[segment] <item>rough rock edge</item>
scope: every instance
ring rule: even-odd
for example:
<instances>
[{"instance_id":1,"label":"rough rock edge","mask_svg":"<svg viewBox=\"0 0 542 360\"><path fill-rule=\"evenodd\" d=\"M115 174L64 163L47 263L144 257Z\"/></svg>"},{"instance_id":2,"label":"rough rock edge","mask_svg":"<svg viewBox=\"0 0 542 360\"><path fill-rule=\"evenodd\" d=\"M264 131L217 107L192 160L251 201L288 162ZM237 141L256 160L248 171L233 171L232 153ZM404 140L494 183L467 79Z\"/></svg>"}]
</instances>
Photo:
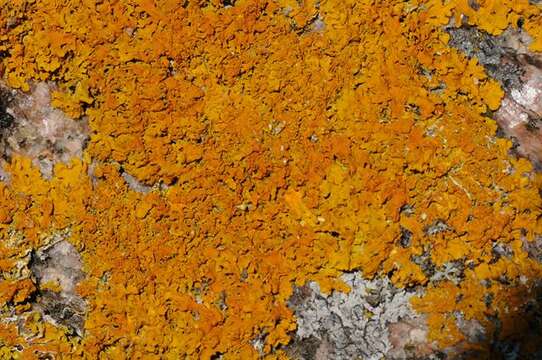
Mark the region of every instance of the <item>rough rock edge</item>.
<instances>
[{"instance_id":1,"label":"rough rock edge","mask_svg":"<svg viewBox=\"0 0 542 360\"><path fill-rule=\"evenodd\" d=\"M480 64L484 66L489 76L499 82L505 91L505 95L498 110L492 115L499 127L499 135L509 139L515 144L511 152L517 156L528 158L538 171L542 171L542 54L531 52L528 47L532 40L527 33L522 30L520 25L517 29L510 28L498 36L491 35L474 27L463 24L459 28L451 24L445 29L450 35L449 45L461 51L469 58L476 58Z\"/></svg>"},{"instance_id":2,"label":"rough rock edge","mask_svg":"<svg viewBox=\"0 0 542 360\"><path fill-rule=\"evenodd\" d=\"M32 309L39 311L45 320L50 322L57 326L66 326L74 335L83 336L84 332L84 321L86 309L85 301L76 291L76 287L84 277L82 260L76 248L65 239L39 249L32 253L29 265L38 289L38 295ZM61 291L55 291L41 288L48 283L57 283Z\"/></svg>"}]
</instances>

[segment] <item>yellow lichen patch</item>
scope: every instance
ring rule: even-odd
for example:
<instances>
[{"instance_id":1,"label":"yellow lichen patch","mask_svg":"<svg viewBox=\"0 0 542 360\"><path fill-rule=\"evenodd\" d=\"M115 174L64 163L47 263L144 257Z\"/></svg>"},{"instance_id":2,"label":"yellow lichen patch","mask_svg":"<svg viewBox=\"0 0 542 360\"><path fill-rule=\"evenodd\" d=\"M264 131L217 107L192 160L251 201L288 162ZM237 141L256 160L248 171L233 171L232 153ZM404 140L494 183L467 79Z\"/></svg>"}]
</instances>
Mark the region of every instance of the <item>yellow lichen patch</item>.
<instances>
[{"instance_id":1,"label":"yellow lichen patch","mask_svg":"<svg viewBox=\"0 0 542 360\"><path fill-rule=\"evenodd\" d=\"M19 343L29 355L38 351L93 358L208 358L223 353L225 358L258 358L253 339L266 339L262 351L271 358L282 358L281 348L295 329L295 318L286 304L294 286L316 279L324 292L350 289L336 278L344 271L361 270L366 277L390 275L396 287L424 285L431 280L414 258L426 255L435 267L462 260L467 267L462 283L434 282L414 307L428 314L431 338L446 346L463 341L453 311L490 326L487 314L505 314L506 303L521 303L522 293L513 290L523 277L534 279L541 275L541 265L527 255L522 246L541 233L539 186L542 179L525 160L509 159L510 142L495 139L496 124L482 114L498 107L503 91L486 76L482 67L447 46L448 36L440 29L453 16L467 15L469 23L496 34L523 17L535 40L539 9L525 1L477 1L477 10L466 1L329 1L313 2L242 0L227 8L220 1L124 0L113 2L73 1L60 7L57 1L0 1L0 47L5 78L11 86L26 89L31 81L52 80L60 86L53 103L74 117L87 116L93 133L83 160L55 166L53 179L43 180L29 159L14 158L6 169L10 176L9 184L0 184L0 261L2 300L8 306L23 304L33 290L31 283L18 277L16 263L25 254L43 244L48 234L69 228L71 242L81 251L87 276L77 289L89 304L84 338L73 340L51 325L28 320L43 341L33 344L31 336L9 334L15 328L0 323L3 356ZM153 188L146 194L132 190L121 175L122 171ZM509 258L492 259L492 246L498 242L513 249ZM501 274L509 284L494 285ZM487 306L484 298L491 293L495 301Z\"/></svg>"}]
</instances>

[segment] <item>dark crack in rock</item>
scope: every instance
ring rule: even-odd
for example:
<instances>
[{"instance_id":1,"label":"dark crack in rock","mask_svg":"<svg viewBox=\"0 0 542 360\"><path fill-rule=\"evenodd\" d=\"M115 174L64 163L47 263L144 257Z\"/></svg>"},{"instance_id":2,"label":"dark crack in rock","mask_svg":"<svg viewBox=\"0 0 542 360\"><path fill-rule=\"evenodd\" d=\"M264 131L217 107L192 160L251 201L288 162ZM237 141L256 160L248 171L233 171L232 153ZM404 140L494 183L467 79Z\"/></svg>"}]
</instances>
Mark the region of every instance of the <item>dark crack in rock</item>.
<instances>
[{"instance_id":1,"label":"dark crack in rock","mask_svg":"<svg viewBox=\"0 0 542 360\"><path fill-rule=\"evenodd\" d=\"M412 233L411 231L401 226L400 228L401 232L401 235L399 241L400 245L405 248L409 247L411 245Z\"/></svg>"},{"instance_id":2,"label":"dark crack in rock","mask_svg":"<svg viewBox=\"0 0 542 360\"><path fill-rule=\"evenodd\" d=\"M66 240L62 240L35 252L31 255L30 267L39 290L34 307L42 314L44 318L56 325L66 326L72 333L83 337L84 329L84 320L86 305L84 300L76 291L76 286L84 277L81 258L75 247ZM60 291L54 291L42 288L46 283L55 283L59 285Z\"/></svg>"},{"instance_id":3,"label":"dark crack in rock","mask_svg":"<svg viewBox=\"0 0 542 360\"><path fill-rule=\"evenodd\" d=\"M32 85L30 93L25 93L10 88L0 81L0 155L5 161L15 155L21 155L31 158L35 165L39 166L42 174L49 179L52 175L54 164L58 162L68 163L72 158L81 157L88 138L88 126L86 120L75 120L71 119L61 111L51 106L51 92L56 89L53 83L37 83Z\"/></svg>"},{"instance_id":4,"label":"dark crack in rock","mask_svg":"<svg viewBox=\"0 0 542 360\"><path fill-rule=\"evenodd\" d=\"M14 119L12 115L7 111L7 107L12 100L12 94L6 89L0 88L0 131L10 128L14 124Z\"/></svg>"}]
</instances>

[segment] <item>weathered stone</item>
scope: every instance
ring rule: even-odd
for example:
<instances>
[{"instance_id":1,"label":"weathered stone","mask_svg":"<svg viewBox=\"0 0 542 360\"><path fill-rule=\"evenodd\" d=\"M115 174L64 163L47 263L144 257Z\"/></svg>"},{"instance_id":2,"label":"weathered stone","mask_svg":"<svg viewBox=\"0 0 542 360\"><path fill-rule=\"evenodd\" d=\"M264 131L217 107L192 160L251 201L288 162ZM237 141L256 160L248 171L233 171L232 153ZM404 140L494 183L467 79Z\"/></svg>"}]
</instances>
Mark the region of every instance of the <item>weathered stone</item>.
<instances>
[{"instance_id":1,"label":"weathered stone","mask_svg":"<svg viewBox=\"0 0 542 360\"><path fill-rule=\"evenodd\" d=\"M39 290L35 304L35 308L42 313L45 319L50 321L55 324L65 326L77 335L82 336L84 331L84 316L86 307L85 302L82 298L76 291L76 286L84 277L81 258L75 247L66 240L62 240L33 253L30 262L30 267L36 282ZM39 288L48 283L55 283L59 285L61 291L53 291Z\"/></svg>"},{"instance_id":2,"label":"weathered stone","mask_svg":"<svg viewBox=\"0 0 542 360\"><path fill-rule=\"evenodd\" d=\"M37 83L32 86L29 94L20 91L11 89L4 84L0 82L0 156L8 159L15 155L21 155L31 158L40 169L43 175L48 178L52 176L54 164L58 162L68 163L72 158L81 157L88 138L88 126L86 120L75 120L68 118L61 110L51 107L51 92L55 90L55 86L51 83Z\"/></svg>"}]
</instances>

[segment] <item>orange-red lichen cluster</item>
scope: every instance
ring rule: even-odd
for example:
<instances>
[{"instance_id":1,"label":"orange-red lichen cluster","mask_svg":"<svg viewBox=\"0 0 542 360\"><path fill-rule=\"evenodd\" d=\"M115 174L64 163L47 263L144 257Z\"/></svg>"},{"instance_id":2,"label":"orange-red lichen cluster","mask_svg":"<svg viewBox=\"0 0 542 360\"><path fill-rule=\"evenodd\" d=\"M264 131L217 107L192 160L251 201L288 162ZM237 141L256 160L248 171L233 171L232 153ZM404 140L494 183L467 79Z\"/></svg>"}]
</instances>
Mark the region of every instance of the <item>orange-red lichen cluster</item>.
<instances>
[{"instance_id":1,"label":"orange-red lichen cluster","mask_svg":"<svg viewBox=\"0 0 542 360\"><path fill-rule=\"evenodd\" d=\"M533 39L533 50L541 50L541 9L525 0L494 1L440 0L381 1L299 1L238 0L230 7L217 0L135 0L99 1L1 0L0 47L5 80L13 87L28 89L31 81L55 80L61 90L55 94L54 104L73 117L87 117L93 134L83 159L56 166L52 180L43 180L27 158L12 158L10 185L0 184L0 305L25 315L34 285L17 271L16 262L53 232L70 229L71 241L82 251L87 277L78 290L90 304L84 338L71 338L49 324L40 326L31 312L28 319L27 336L8 323L0 325L1 353L32 355L42 351L94 358L208 358L220 352L226 358L250 358L259 356L251 341L264 333L266 355L279 358L296 322L286 304L293 287L315 279L325 291L349 289L336 278L344 271L359 269L368 277L387 273L398 287L428 284L427 276L411 257L428 253L436 266L455 260L466 261L465 279L458 285L445 281L429 285L426 296L414 302L415 308L428 313L432 338L445 347L463 339L455 325L454 310L489 327L488 315L505 314L520 299L517 288L540 276L542 268L521 247L542 232L539 189L541 180L526 160L509 158L510 141L495 138L496 124L483 114L498 107L503 92L478 63L447 47L448 36L440 27L465 13L470 23L496 35L522 18ZM164 183L145 195L131 190L120 174L121 169L147 184ZM493 259L492 247L496 242L511 247L513 256ZM403 228L412 234L410 247L399 244ZM426 233L437 222L445 224L443 231ZM493 280L505 277L508 285Z\"/></svg>"}]
</instances>

